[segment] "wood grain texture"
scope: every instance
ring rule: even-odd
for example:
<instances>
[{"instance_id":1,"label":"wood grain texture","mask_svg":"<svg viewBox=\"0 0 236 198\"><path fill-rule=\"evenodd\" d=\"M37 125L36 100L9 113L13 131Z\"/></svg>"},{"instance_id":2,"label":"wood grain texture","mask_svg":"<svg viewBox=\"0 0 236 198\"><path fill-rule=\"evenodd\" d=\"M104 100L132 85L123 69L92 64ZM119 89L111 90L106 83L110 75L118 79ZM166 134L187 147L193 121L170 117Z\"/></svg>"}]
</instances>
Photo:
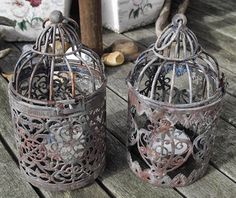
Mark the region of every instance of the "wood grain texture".
<instances>
[{"instance_id":1,"label":"wood grain texture","mask_svg":"<svg viewBox=\"0 0 236 198\"><path fill-rule=\"evenodd\" d=\"M109 198L110 196L103 190L101 188L97 183L95 183L87 187L84 187L84 188L71 191L59 192L53 192L45 191L41 189L41 191L45 198L91 198Z\"/></svg>"},{"instance_id":2,"label":"wood grain texture","mask_svg":"<svg viewBox=\"0 0 236 198\"><path fill-rule=\"evenodd\" d=\"M179 191L183 193L186 197L197 198L201 197L202 198L234 198L236 194L236 184L230 180L228 179L222 174L218 171L212 167L210 166L207 173L204 177L197 181L193 184L185 187L177 188Z\"/></svg>"},{"instance_id":3,"label":"wood grain texture","mask_svg":"<svg viewBox=\"0 0 236 198\"><path fill-rule=\"evenodd\" d=\"M0 198L28 198L29 196L32 198L37 198L39 197L30 185L21 178L21 174L20 171L15 163L5 149L1 142L0 143L0 173L1 177L0 182Z\"/></svg>"},{"instance_id":4,"label":"wood grain texture","mask_svg":"<svg viewBox=\"0 0 236 198\"><path fill-rule=\"evenodd\" d=\"M215 141L214 150L211 162L220 170L226 175L232 179L232 180L236 181L236 165L235 167L236 161L236 133L235 135L236 128L221 119L220 118L219 123L216 132L217 136Z\"/></svg>"},{"instance_id":5,"label":"wood grain texture","mask_svg":"<svg viewBox=\"0 0 236 198\"><path fill-rule=\"evenodd\" d=\"M107 127L111 133L115 135L120 141L124 143L126 141L128 128L127 125L127 119L128 111L127 113L128 106L127 102L121 98L119 97L113 92L109 89L107 89L107 102L106 106L107 114Z\"/></svg>"},{"instance_id":6,"label":"wood grain texture","mask_svg":"<svg viewBox=\"0 0 236 198\"><path fill-rule=\"evenodd\" d=\"M207 14L216 14L214 15L225 17L223 16L228 16L228 14L233 15L231 16L236 16L236 9L235 11L236 4L234 0L227 0L227 4L225 1L214 0L210 0L204 1L205 0L200 0L196 2L195 1L190 4L191 9L192 8L195 8L199 10L200 13L202 9L203 10L208 10ZM227 20L227 17L226 18Z\"/></svg>"},{"instance_id":7,"label":"wood grain texture","mask_svg":"<svg viewBox=\"0 0 236 198\"><path fill-rule=\"evenodd\" d=\"M214 7L210 5L206 4L200 8L199 5L202 4L200 1L193 1L190 10L187 14L187 16L191 18L188 19L194 20L193 17L198 17L200 23L206 23L207 26L213 30L211 31L216 31L226 36L231 37L231 39L235 39L236 35L235 28L236 28L235 24L236 20L234 15L233 15L231 11L226 10L228 11L223 10L219 7Z\"/></svg>"},{"instance_id":8,"label":"wood grain texture","mask_svg":"<svg viewBox=\"0 0 236 198\"><path fill-rule=\"evenodd\" d=\"M103 46L102 39L102 27L101 4L101 0L78 0L79 5L80 21L81 39L82 43L86 45L100 55L102 55Z\"/></svg>"}]
</instances>

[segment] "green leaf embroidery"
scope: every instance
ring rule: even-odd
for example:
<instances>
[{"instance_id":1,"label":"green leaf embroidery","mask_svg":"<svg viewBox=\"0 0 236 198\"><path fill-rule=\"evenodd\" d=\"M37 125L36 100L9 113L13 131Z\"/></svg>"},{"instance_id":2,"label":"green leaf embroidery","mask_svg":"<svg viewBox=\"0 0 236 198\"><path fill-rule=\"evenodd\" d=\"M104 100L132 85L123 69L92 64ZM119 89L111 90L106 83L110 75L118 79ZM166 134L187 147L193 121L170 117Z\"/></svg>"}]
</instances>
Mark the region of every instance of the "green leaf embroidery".
<instances>
[{"instance_id":1,"label":"green leaf embroidery","mask_svg":"<svg viewBox=\"0 0 236 198\"><path fill-rule=\"evenodd\" d=\"M145 8L148 7L151 9L153 8L151 7L153 7L151 3L148 3L144 5L140 4L139 4L137 9L136 10L132 9L131 10L129 14L129 18L133 17L134 18L140 17L139 16L141 10L141 14L145 15L143 14L145 14L144 11Z\"/></svg>"},{"instance_id":2,"label":"green leaf embroidery","mask_svg":"<svg viewBox=\"0 0 236 198\"><path fill-rule=\"evenodd\" d=\"M39 17L35 17L30 20L31 21L23 19L22 21L17 23L18 27L23 31L27 30L27 24L31 26L32 26L32 25L34 21L39 22L43 22L43 19Z\"/></svg>"},{"instance_id":3,"label":"green leaf embroidery","mask_svg":"<svg viewBox=\"0 0 236 198\"><path fill-rule=\"evenodd\" d=\"M139 9L140 8L136 9L133 13L134 18L138 17L139 15Z\"/></svg>"},{"instance_id":4,"label":"green leaf embroidery","mask_svg":"<svg viewBox=\"0 0 236 198\"><path fill-rule=\"evenodd\" d=\"M144 11L142 7L138 8L141 10L142 14L144 14Z\"/></svg>"},{"instance_id":5,"label":"green leaf embroidery","mask_svg":"<svg viewBox=\"0 0 236 198\"><path fill-rule=\"evenodd\" d=\"M31 25L34 20L38 22L40 21L41 22L45 21L40 17L35 17L31 19Z\"/></svg>"},{"instance_id":6,"label":"green leaf embroidery","mask_svg":"<svg viewBox=\"0 0 236 198\"><path fill-rule=\"evenodd\" d=\"M129 14L129 18L131 18L132 13L133 15L134 9L132 9Z\"/></svg>"},{"instance_id":7,"label":"green leaf embroidery","mask_svg":"<svg viewBox=\"0 0 236 198\"><path fill-rule=\"evenodd\" d=\"M151 3L147 3L144 7L144 8L147 7L152 8L152 4Z\"/></svg>"},{"instance_id":8,"label":"green leaf embroidery","mask_svg":"<svg viewBox=\"0 0 236 198\"><path fill-rule=\"evenodd\" d=\"M17 24L22 31L23 31L27 30L27 26L26 25L27 21L26 20L22 20L22 21L17 23Z\"/></svg>"}]
</instances>

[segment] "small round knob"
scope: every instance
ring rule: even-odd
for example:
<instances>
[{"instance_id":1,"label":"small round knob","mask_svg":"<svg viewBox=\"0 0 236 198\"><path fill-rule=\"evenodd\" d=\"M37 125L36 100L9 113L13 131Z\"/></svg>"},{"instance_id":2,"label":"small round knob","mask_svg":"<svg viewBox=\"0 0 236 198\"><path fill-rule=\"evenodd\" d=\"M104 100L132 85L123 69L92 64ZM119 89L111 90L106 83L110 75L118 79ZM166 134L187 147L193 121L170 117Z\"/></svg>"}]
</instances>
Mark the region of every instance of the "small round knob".
<instances>
[{"instance_id":1,"label":"small round knob","mask_svg":"<svg viewBox=\"0 0 236 198\"><path fill-rule=\"evenodd\" d=\"M50 22L53 23L61 23L62 22L64 18L62 12L57 10L53 10L55 11L52 11L49 17Z\"/></svg>"},{"instance_id":2,"label":"small round knob","mask_svg":"<svg viewBox=\"0 0 236 198\"><path fill-rule=\"evenodd\" d=\"M186 25L187 23L187 19L185 15L183 14L178 14L174 15L174 16L172 20L172 22L174 25L178 25L181 21L183 25Z\"/></svg>"}]
</instances>

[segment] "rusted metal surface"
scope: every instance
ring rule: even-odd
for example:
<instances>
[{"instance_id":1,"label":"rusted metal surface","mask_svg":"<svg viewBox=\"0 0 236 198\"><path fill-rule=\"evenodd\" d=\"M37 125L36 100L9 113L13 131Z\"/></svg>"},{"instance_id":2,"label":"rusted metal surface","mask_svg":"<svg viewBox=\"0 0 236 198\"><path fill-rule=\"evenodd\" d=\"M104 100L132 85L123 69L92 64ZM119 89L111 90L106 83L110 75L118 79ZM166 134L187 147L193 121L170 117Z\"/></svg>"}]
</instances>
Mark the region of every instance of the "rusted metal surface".
<instances>
[{"instance_id":1,"label":"rusted metal surface","mask_svg":"<svg viewBox=\"0 0 236 198\"><path fill-rule=\"evenodd\" d=\"M106 91L105 93L106 81L103 65L98 56L92 51L81 44L78 39L77 28L77 24L72 20L65 17L58 11L53 11L49 18L44 24L45 28L37 40L32 50L25 53L21 56L16 66L13 79L9 86L9 95L17 145L19 153L18 157L22 173L29 182L36 186L55 191L62 190L68 190L82 187L94 181L104 168L105 160L105 119Z\"/></svg>"},{"instance_id":2,"label":"rusted metal surface","mask_svg":"<svg viewBox=\"0 0 236 198\"><path fill-rule=\"evenodd\" d=\"M216 135L215 130L221 107L221 101L224 90L224 83L220 77L220 73L218 65L214 58L202 49L198 42L196 37L193 32L186 27L187 20L184 15L176 15L173 19L171 24L164 30L156 42L148 49L140 55L133 70L131 72L128 78L129 98L129 127L130 125L128 144L128 161L132 170L137 176L150 183L156 186L171 186L171 187L188 185L204 175L213 150L214 140Z\"/></svg>"}]
</instances>

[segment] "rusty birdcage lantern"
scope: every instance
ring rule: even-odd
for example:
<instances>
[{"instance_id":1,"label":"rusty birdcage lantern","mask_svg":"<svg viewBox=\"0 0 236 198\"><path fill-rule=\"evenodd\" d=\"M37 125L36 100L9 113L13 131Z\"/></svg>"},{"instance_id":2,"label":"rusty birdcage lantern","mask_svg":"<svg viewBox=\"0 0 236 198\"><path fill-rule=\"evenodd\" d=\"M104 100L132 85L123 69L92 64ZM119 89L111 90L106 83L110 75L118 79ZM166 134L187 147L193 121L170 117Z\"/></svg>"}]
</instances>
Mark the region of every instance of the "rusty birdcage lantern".
<instances>
[{"instance_id":1,"label":"rusty birdcage lantern","mask_svg":"<svg viewBox=\"0 0 236 198\"><path fill-rule=\"evenodd\" d=\"M174 17L171 24L164 30L156 42L148 49L141 54L137 60L134 68L131 72L128 78L129 98L129 126L130 128L128 138L128 159L129 165L134 173L139 177L148 182L156 186L171 186L171 187L188 185L204 175L212 153L215 135L215 129L221 106L221 102L224 91L223 77L221 79L218 65L215 59L210 55L200 46L196 37L193 32L186 27L186 16L178 14Z\"/></svg>"},{"instance_id":2,"label":"rusty birdcage lantern","mask_svg":"<svg viewBox=\"0 0 236 198\"><path fill-rule=\"evenodd\" d=\"M55 191L62 190L68 190L82 187L94 181L104 168L105 160L105 94L106 80L103 65L98 56L91 50L84 46L79 41L77 23L71 19L64 17L60 11L53 11L48 19L44 23L44 29L38 38L33 48L22 55L16 65L13 79L9 86L9 92L10 102L17 143L18 153L18 158L21 170L26 179L35 186Z\"/></svg>"}]
</instances>

